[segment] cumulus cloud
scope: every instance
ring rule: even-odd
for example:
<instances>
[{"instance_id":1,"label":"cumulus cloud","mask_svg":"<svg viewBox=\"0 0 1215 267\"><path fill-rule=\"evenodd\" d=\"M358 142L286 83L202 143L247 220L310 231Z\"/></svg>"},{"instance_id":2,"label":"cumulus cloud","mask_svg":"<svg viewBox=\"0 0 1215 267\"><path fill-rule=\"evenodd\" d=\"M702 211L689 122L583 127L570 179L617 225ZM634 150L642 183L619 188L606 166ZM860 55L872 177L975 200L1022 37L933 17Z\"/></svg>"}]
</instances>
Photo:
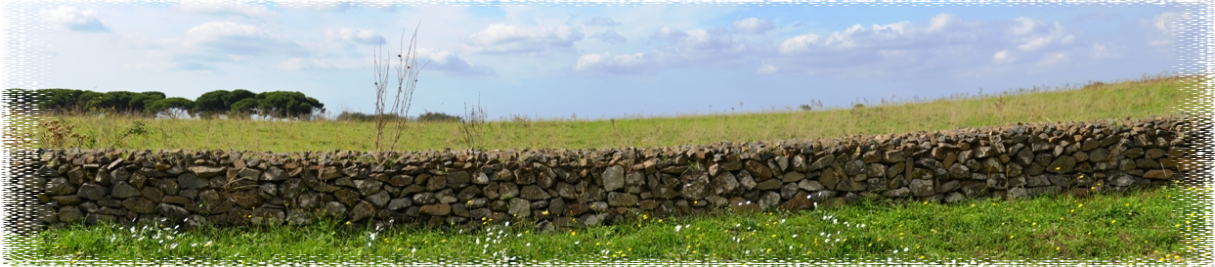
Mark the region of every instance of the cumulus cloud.
<instances>
[{"instance_id":1,"label":"cumulus cloud","mask_svg":"<svg viewBox=\"0 0 1215 267\"><path fill-rule=\"evenodd\" d=\"M217 16L233 16L257 19L263 19L277 16L277 12L272 11L263 6L246 5L238 2L183 2L180 4L172 7L172 9L184 12L210 15Z\"/></svg>"},{"instance_id":2,"label":"cumulus cloud","mask_svg":"<svg viewBox=\"0 0 1215 267\"><path fill-rule=\"evenodd\" d=\"M392 10L392 5L394 5L394 1L393 3L392 0L363 0L363 5L371 6L373 8L379 8L379 10Z\"/></svg>"},{"instance_id":3,"label":"cumulus cloud","mask_svg":"<svg viewBox=\"0 0 1215 267\"><path fill-rule=\"evenodd\" d=\"M861 70L876 73L917 75L923 73L947 73L952 70L1022 63L1024 58L1039 66L1062 66L1071 62L1068 53L1087 50L1091 45L1085 43L1083 34L1056 22L1051 23L1029 18L999 21L964 21L951 14L940 14L922 22L905 21L866 27L858 24L832 33L804 33L779 41L774 49L778 56L767 58L759 73L825 73Z\"/></svg>"},{"instance_id":4,"label":"cumulus cloud","mask_svg":"<svg viewBox=\"0 0 1215 267\"><path fill-rule=\"evenodd\" d=\"M552 27L519 27L503 24L491 24L487 28L464 39L465 47L468 51L480 53L495 54L511 54L533 56L542 56L550 54L554 51L573 51L573 43L583 39L583 34L577 30L566 26Z\"/></svg>"},{"instance_id":5,"label":"cumulus cloud","mask_svg":"<svg viewBox=\"0 0 1215 267\"><path fill-rule=\"evenodd\" d=\"M425 48L419 48L417 51L419 60L419 64L426 64L425 70L434 70L448 74L462 76L489 76L496 75L496 71L491 68L483 66L479 66L464 59L449 51L445 50Z\"/></svg>"},{"instance_id":6,"label":"cumulus cloud","mask_svg":"<svg viewBox=\"0 0 1215 267\"><path fill-rule=\"evenodd\" d=\"M1172 45L1179 36L1184 30L1183 23L1193 17L1190 13L1184 13L1170 12L1166 11L1159 14L1148 20L1141 20L1140 23L1149 27L1155 30L1151 37L1155 37L1148 41L1148 45L1153 46L1163 46Z\"/></svg>"},{"instance_id":7,"label":"cumulus cloud","mask_svg":"<svg viewBox=\"0 0 1215 267\"><path fill-rule=\"evenodd\" d=\"M661 27L653 36L654 38L666 41L674 47L666 47L666 50L703 53L708 52L717 52L736 51L745 49L745 45L741 41L737 39L723 28L703 29L695 29L686 31L682 31L668 27Z\"/></svg>"},{"instance_id":8,"label":"cumulus cloud","mask_svg":"<svg viewBox=\"0 0 1215 267\"><path fill-rule=\"evenodd\" d=\"M586 22L585 25L590 26L600 26L607 27L620 25L620 23L613 20L609 18L599 17L593 17L590 21Z\"/></svg>"},{"instance_id":9,"label":"cumulus cloud","mask_svg":"<svg viewBox=\"0 0 1215 267\"><path fill-rule=\"evenodd\" d=\"M755 73L778 75L858 75L863 73L865 77L923 77L994 73L1015 69L1033 68L1039 72L1072 66L1091 60L1102 60L1120 57L1126 48L1110 43L1093 43L1085 33L1057 22L1025 17L1001 20L964 20L952 14L939 14L916 21L903 21L885 24L862 25L858 24L832 31L820 31L808 28L792 29L792 35L771 39L741 38L742 34L761 33L765 27L759 18L734 21L732 31L721 28L696 29L658 28L648 37L660 43L660 47L644 51L593 51L581 55L573 65L573 70L625 75L657 71L663 69L690 66L733 66L740 62L749 62ZM1155 23L1183 16L1164 14L1143 24L1146 29L1159 32L1169 23Z\"/></svg>"},{"instance_id":10,"label":"cumulus cloud","mask_svg":"<svg viewBox=\"0 0 1215 267\"><path fill-rule=\"evenodd\" d=\"M626 43L627 39L619 34L614 30L607 30L609 31L602 32L591 36L591 38L605 42L611 44L617 44Z\"/></svg>"},{"instance_id":11,"label":"cumulus cloud","mask_svg":"<svg viewBox=\"0 0 1215 267\"><path fill-rule=\"evenodd\" d=\"M1016 19L1016 24L1011 27L1012 38L1018 42L1018 49L1024 51L1035 51L1051 45L1068 45L1074 42L1076 37L1057 22L1053 23L1048 23L1038 20L1021 17Z\"/></svg>"},{"instance_id":12,"label":"cumulus cloud","mask_svg":"<svg viewBox=\"0 0 1215 267\"><path fill-rule=\"evenodd\" d=\"M204 52L225 55L235 55L256 56L279 50L299 48L296 43L283 37L268 33L255 26L223 21L224 22L211 22L198 25L188 30L184 37L183 42L187 45L200 49Z\"/></svg>"},{"instance_id":13,"label":"cumulus cloud","mask_svg":"<svg viewBox=\"0 0 1215 267\"><path fill-rule=\"evenodd\" d=\"M661 27L650 37L668 43L652 51L628 54L596 53L582 55L575 64L573 69L577 71L591 71L618 74L631 74L649 72L662 68L695 64L717 65L736 61L746 56L748 49L747 45L733 36L723 28L705 29L695 29L684 31L669 27Z\"/></svg>"},{"instance_id":14,"label":"cumulus cloud","mask_svg":"<svg viewBox=\"0 0 1215 267\"><path fill-rule=\"evenodd\" d=\"M733 29L737 32L747 34L762 34L769 30L773 29L774 27L771 23L765 20L760 19L756 18L747 18L749 19L740 20L733 23Z\"/></svg>"},{"instance_id":15,"label":"cumulus cloud","mask_svg":"<svg viewBox=\"0 0 1215 267\"><path fill-rule=\"evenodd\" d=\"M351 7L355 7L355 2L348 0L278 0L278 6L289 8L296 8L296 10L334 11L344 11Z\"/></svg>"},{"instance_id":16,"label":"cumulus cloud","mask_svg":"<svg viewBox=\"0 0 1215 267\"><path fill-rule=\"evenodd\" d=\"M69 6L61 6L55 9L45 10L41 10L40 14L43 19L51 24L71 31L84 32L105 32L109 31L109 27L99 17L97 11L90 9L79 9Z\"/></svg>"},{"instance_id":17,"label":"cumulus cloud","mask_svg":"<svg viewBox=\"0 0 1215 267\"><path fill-rule=\"evenodd\" d=\"M883 25L873 25L866 27L859 24L854 25L844 30L825 35L810 33L796 36L782 42L779 46L781 54L798 54L824 52L837 50L868 49L905 49L940 46L948 44L971 43L978 41L980 37L971 32L956 29L962 21L955 16L948 14L941 14L930 19L928 23L922 24L915 24L905 21Z\"/></svg>"},{"instance_id":18,"label":"cumulus cloud","mask_svg":"<svg viewBox=\"0 0 1215 267\"><path fill-rule=\"evenodd\" d=\"M353 42L370 45L383 44L387 42L383 36L367 29L360 29L344 28L338 29L328 28L324 30L325 36L330 39L345 42Z\"/></svg>"}]
</instances>

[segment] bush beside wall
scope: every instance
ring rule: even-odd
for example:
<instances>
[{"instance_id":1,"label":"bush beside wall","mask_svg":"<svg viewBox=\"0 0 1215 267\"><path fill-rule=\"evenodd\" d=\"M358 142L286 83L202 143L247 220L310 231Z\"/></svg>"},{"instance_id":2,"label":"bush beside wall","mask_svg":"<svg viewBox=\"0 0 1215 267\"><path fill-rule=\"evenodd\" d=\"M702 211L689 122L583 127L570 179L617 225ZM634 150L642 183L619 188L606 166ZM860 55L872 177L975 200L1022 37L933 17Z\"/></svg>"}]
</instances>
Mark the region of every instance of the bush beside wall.
<instances>
[{"instance_id":1,"label":"bush beside wall","mask_svg":"<svg viewBox=\"0 0 1215 267\"><path fill-rule=\"evenodd\" d=\"M646 149L485 151L444 151L368 153L351 151L286 153L219 151L40 150L25 154L31 157L13 162L36 172L13 179L32 209L15 220L34 220L34 227L105 221L213 226L306 224L324 215L359 223L387 221L472 227L509 221L536 221L550 226L598 225L645 213L655 217L705 213L717 209L752 211L772 209L802 210L851 203L867 197L950 203L968 199L995 198L1027 198L1045 194L1087 195L1101 191L1170 184L1183 178L1182 172L1197 169L1195 162L1186 159L1192 121L1160 118L1123 123L1089 122L1000 126L950 131L864 136L825 140L733 143Z\"/></svg>"}]
</instances>

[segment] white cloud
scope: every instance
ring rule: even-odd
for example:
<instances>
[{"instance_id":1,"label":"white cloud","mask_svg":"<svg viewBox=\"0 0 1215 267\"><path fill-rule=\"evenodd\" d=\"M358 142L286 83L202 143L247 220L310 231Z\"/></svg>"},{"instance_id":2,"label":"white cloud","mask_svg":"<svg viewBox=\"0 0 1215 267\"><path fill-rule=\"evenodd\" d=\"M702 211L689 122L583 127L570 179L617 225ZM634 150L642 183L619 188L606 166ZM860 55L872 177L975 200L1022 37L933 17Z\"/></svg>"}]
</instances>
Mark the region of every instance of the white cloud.
<instances>
[{"instance_id":1,"label":"white cloud","mask_svg":"<svg viewBox=\"0 0 1215 267\"><path fill-rule=\"evenodd\" d=\"M1065 52L1084 51L1090 47L1082 33L1065 27L1058 23L1050 23L1028 18L1000 21L964 21L951 14L940 14L921 22L906 21L866 27L858 24L832 33L807 32L779 41L774 50L778 55L764 57L766 64L774 68L762 68L771 72L790 73L816 73L820 74L864 71L889 75L943 74L952 71L964 72L968 69L1020 63L1022 59L1045 58L1038 61L1043 65L1062 65L1071 62Z\"/></svg>"},{"instance_id":2,"label":"white cloud","mask_svg":"<svg viewBox=\"0 0 1215 267\"><path fill-rule=\"evenodd\" d=\"M1022 17L1016 18L1016 24L1009 29L1012 38L1018 42L1017 48L1022 51L1036 51L1055 44L1068 45L1075 41L1076 36L1057 22L1048 24L1048 23L1038 20Z\"/></svg>"},{"instance_id":3,"label":"white cloud","mask_svg":"<svg viewBox=\"0 0 1215 267\"><path fill-rule=\"evenodd\" d=\"M723 28L705 29L697 29L682 31L669 27L664 27L659 28L651 37L664 41L669 44L649 52L628 54L594 53L581 56L575 64L574 71L594 71L621 74L629 74L645 72L665 67L690 65L694 64L703 65L718 65L743 59L749 51L747 45L734 37Z\"/></svg>"},{"instance_id":4,"label":"white cloud","mask_svg":"<svg viewBox=\"0 0 1215 267\"><path fill-rule=\"evenodd\" d=\"M1011 63L1016 61L1016 58L1010 55L1010 52L1006 49L996 52L993 56L993 61L1000 64L1004 64Z\"/></svg>"},{"instance_id":5,"label":"white cloud","mask_svg":"<svg viewBox=\"0 0 1215 267\"><path fill-rule=\"evenodd\" d=\"M383 36L367 29L360 29L344 28L338 29L328 28L324 30L325 37L332 39L345 42L353 42L370 45L383 44L387 42Z\"/></svg>"},{"instance_id":6,"label":"white cloud","mask_svg":"<svg viewBox=\"0 0 1215 267\"><path fill-rule=\"evenodd\" d=\"M272 11L263 6L257 6L247 5L237 2L183 2L180 4L172 7L172 9L184 12L210 15L217 16L233 16L257 19L265 19L277 16L277 12Z\"/></svg>"},{"instance_id":7,"label":"white cloud","mask_svg":"<svg viewBox=\"0 0 1215 267\"><path fill-rule=\"evenodd\" d=\"M773 73L777 71L777 67L771 65L765 64L764 64L755 72L760 73Z\"/></svg>"},{"instance_id":8,"label":"white cloud","mask_svg":"<svg viewBox=\"0 0 1215 267\"><path fill-rule=\"evenodd\" d=\"M198 25L188 30L182 40L184 44L203 58L208 59L226 61L242 61L254 57L274 52L290 51L300 48L297 44L284 36L268 33L255 26L224 21L222 22L211 22Z\"/></svg>"},{"instance_id":9,"label":"white cloud","mask_svg":"<svg viewBox=\"0 0 1215 267\"><path fill-rule=\"evenodd\" d=\"M768 21L752 17L747 19L737 21L733 23L733 29L737 32L748 34L762 34L769 30L773 29L775 27Z\"/></svg>"},{"instance_id":10,"label":"white cloud","mask_svg":"<svg viewBox=\"0 0 1215 267\"><path fill-rule=\"evenodd\" d=\"M780 51L786 54L815 53L839 50L866 49L899 49L938 46L944 44L973 42L976 38L962 34L951 34L942 30L961 22L949 15L941 15L934 18L926 25L913 24L906 21L882 25L873 25L866 27L859 24L854 25L842 31L837 31L825 36L812 33L796 36L781 42Z\"/></svg>"},{"instance_id":11,"label":"white cloud","mask_svg":"<svg viewBox=\"0 0 1215 267\"><path fill-rule=\"evenodd\" d=\"M686 36L686 34L676 29L670 27L664 26L659 29L652 37L656 39L660 39L665 40L672 42L676 41Z\"/></svg>"},{"instance_id":12,"label":"white cloud","mask_svg":"<svg viewBox=\"0 0 1215 267\"><path fill-rule=\"evenodd\" d=\"M491 68L483 66L479 66L464 59L447 50L443 50L426 48L420 48L417 50L418 56L418 64L426 64L423 70L434 70L448 74L464 76L473 76L496 75L496 72Z\"/></svg>"},{"instance_id":13,"label":"white cloud","mask_svg":"<svg viewBox=\"0 0 1215 267\"><path fill-rule=\"evenodd\" d=\"M962 21L957 16L950 14L940 14L928 20L930 21L926 29L929 32L937 32L941 31L946 30L951 26L956 25L960 25Z\"/></svg>"},{"instance_id":14,"label":"white cloud","mask_svg":"<svg viewBox=\"0 0 1215 267\"><path fill-rule=\"evenodd\" d=\"M859 24L854 25L842 31L837 31L825 36L811 33L797 36L781 43L781 52L786 54L828 50L849 49L900 49L922 47L929 47L961 43L972 43L979 40L973 30L977 25L968 25L956 16L949 14L940 14L929 19L927 24L917 24L905 21L881 25L874 24L869 27L865 27Z\"/></svg>"},{"instance_id":15,"label":"white cloud","mask_svg":"<svg viewBox=\"0 0 1215 267\"><path fill-rule=\"evenodd\" d=\"M598 26L607 27L620 25L621 23L615 21L609 18L599 17L594 17L584 25L589 26Z\"/></svg>"},{"instance_id":16,"label":"white cloud","mask_svg":"<svg viewBox=\"0 0 1215 267\"><path fill-rule=\"evenodd\" d=\"M370 7L376 8L380 8L380 10L392 10L392 5L394 5L394 1L393 3L392 0L363 0L363 5L372 6Z\"/></svg>"},{"instance_id":17,"label":"white cloud","mask_svg":"<svg viewBox=\"0 0 1215 267\"><path fill-rule=\"evenodd\" d=\"M1153 46L1165 46L1173 44L1183 31L1183 26L1184 21L1192 18L1191 13L1179 13L1166 11L1159 14L1148 20L1141 20L1140 23L1148 26L1155 30L1154 38L1148 41L1148 45Z\"/></svg>"},{"instance_id":18,"label":"white cloud","mask_svg":"<svg viewBox=\"0 0 1215 267\"><path fill-rule=\"evenodd\" d=\"M613 44L618 44L625 43L629 40L622 36L614 30L609 30L591 36L591 38L602 41L606 43Z\"/></svg>"},{"instance_id":19,"label":"white cloud","mask_svg":"<svg viewBox=\"0 0 1215 267\"><path fill-rule=\"evenodd\" d=\"M575 64L574 69L580 71L597 71L621 74L629 74L643 72L653 67L653 60L642 53L619 55L613 55L606 52L604 53L588 54L580 57Z\"/></svg>"},{"instance_id":20,"label":"white cloud","mask_svg":"<svg viewBox=\"0 0 1215 267\"><path fill-rule=\"evenodd\" d=\"M781 43L780 48L780 53L793 54L803 53L809 51L811 47L817 44L821 36L814 34L807 34L793 37Z\"/></svg>"},{"instance_id":21,"label":"white cloud","mask_svg":"<svg viewBox=\"0 0 1215 267\"><path fill-rule=\"evenodd\" d=\"M540 56L547 55L555 51L573 51L573 43L583 39L583 34L577 30L566 26L550 27L519 27L503 24L491 24L487 28L464 39L466 49L471 52L495 54L514 54L532 56Z\"/></svg>"},{"instance_id":22,"label":"white cloud","mask_svg":"<svg viewBox=\"0 0 1215 267\"><path fill-rule=\"evenodd\" d=\"M661 27L653 36L653 38L663 40L672 45L672 46L661 48L660 51L666 51L670 53L687 55L696 54L704 54L708 53L717 54L732 52L740 52L746 48L742 41L737 39L723 28L703 29L695 29L686 31L682 31L668 27Z\"/></svg>"},{"instance_id":23,"label":"white cloud","mask_svg":"<svg viewBox=\"0 0 1215 267\"><path fill-rule=\"evenodd\" d=\"M254 38L266 36L266 34L254 26L235 23L231 22L222 21L220 22L211 22L198 25L189 29L186 33L189 37L201 39L214 39L230 37L237 37Z\"/></svg>"},{"instance_id":24,"label":"white cloud","mask_svg":"<svg viewBox=\"0 0 1215 267\"><path fill-rule=\"evenodd\" d=\"M51 24L71 31L86 32L106 32L110 30L99 17L97 11L90 9L83 10L68 6L61 6L57 8L49 10L41 10L40 14L43 19Z\"/></svg>"},{"instance_id":25,"label":"white cloud","mask_svg":"<svg viewBox=\"0 0 1215 267\"><path fill-rule=\"evenodd\" d=\"M272 66L272 68L283 70L341 70L364 69L372 69L372 62L368 59L330 58L300 58L296 57L283 61Z\"/></svg>"},{"instance_id":26,"label":"white cloud","mask_svg":"<svg viewBox=\"0 0 1215 267\"><path fill-rule=\"evenodd\" d=\"M1089 55L1090 57L1099 59L1106 58L1115 58L1121 56L1121 49L1111 44L1104 44L1096 43L1091 46Z\"/></svg>"},{"instance_id":27,"label":"white cloud","mask_svg":"<svg viewBox=\"0 0 1215 267\"><path fill-rule=\"evenodd\" d=\"M296 10L335 11L344 11L351 7L355 7L355 2L347 0L278 0L278 6L289 8L296 8Z\"/></svg>"}]
</instances>

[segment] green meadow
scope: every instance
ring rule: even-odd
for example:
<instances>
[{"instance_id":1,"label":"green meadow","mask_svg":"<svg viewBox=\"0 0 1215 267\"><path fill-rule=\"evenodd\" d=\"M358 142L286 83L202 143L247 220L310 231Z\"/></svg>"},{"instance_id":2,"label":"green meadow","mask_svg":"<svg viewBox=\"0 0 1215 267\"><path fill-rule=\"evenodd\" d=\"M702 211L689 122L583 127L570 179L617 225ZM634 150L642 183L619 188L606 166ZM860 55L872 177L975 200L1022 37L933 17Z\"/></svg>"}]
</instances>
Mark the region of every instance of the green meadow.
<instances>
[{"instance_id":1,"label":"green meadow","mask_svg":"<svg viewBox=\"0 0 1215 267\"><path fill-rule=\"evenodd\" d=\"M343 262L493 262L507 260L516 262L646 260L651 259L690 261L746 262L779 259L806 261L837 259L919 262L948 262L952 259L1005 262L1019 260L1100 260L1108 262L1181 262L1211 258L1208 254L1195 255L1190 251L1210 237L1204 213L1182 212L1190 200L1180 201L1187 192L1202 189L1173 186L1146 191L1114 192L1080 199L1061 195L1014 201L983 199L944 205L925 202L863 201L852 205L791 213L779 211L739 214L723 211L706 217L654 218L641 213L625 223L587 228L575 228L540 231L531 223L493 224L474 230L417 227L400 225L379 231L369 226L329 220L298 227L199 229L189 231L105 224L58 229L37 234L24 250L66 263L85 263L90 260L143 263L166 260L185 263L240 263L308 261Z\"/></svg>"},{"instance_id":2,"label":"green meadow","mask_svg":"<svg viewBox=\"0 0 1215 267\"><path fill-rule=\"evenodd\" d=\"M582 120L564 119L534 120L518 115L485 123L476 143L484 149L665 147L692 144L843 137L850 135L871 135L1023 123L1139 118L1180 114L1178 106L1194 99L1192 94L1200 84L1198 79L1175 76L1158 76L1114 83L1054 88L1050 90L1030 88L983 95L960 95L933 100L898 100L880 99L859 107L810 111L788 109L757 113L692 114L675 117L641 117L606 120ZM43 116L44 121L56 120L73 127L72 132L87 137L78 142L62 142L62 147L157 149L209 149L289 152L342 150L375 151L375 123L327 120L295 121L171 119L152 119L124 116ZM466 149L470 146L462 140L459 122L409 122L395 150ZM143 124L147 134L122 136L138 124ZM53 143L46 134L35 134L31 137L43 145Z\"/></svg>"}]
</instances>

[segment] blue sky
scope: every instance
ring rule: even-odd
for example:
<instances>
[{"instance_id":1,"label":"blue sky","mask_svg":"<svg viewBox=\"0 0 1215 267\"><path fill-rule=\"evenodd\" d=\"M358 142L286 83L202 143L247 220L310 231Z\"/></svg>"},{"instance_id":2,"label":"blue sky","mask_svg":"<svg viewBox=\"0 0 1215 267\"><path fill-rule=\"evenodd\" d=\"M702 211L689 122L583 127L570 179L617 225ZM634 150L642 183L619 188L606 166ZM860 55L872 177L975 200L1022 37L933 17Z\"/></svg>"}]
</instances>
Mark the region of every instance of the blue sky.
<instances>
[{"instance_id":1,"label":"blue sky","mask_svg":"<svg viewBox=\"0 0 1215 267\"><path fill-rule=\"evenodd\" d=\"M741 111L794 107L817 100L828 106L846 106L862 98L936 98L953 94L1001 91L1021 87L1114 80L1178 70L1183 58L1197 57L1177 52L1185 37L1176 25L1192 18L1183 8L1154 5L990 6L941 5L912 7L692 5L592 6L555 5L366 7L359 3L303 7L299 3L209 2L162 5L102 4L65 5L48 3L32 6L38 12L35 21L50 28L48 86L103 91L156 91L192 99L210 90L298 91L317 98L334 114L343 110L372 112L374 100L371 51L379 44L396 51L402 31L418 26L419 61L431 63L421 71L411 116L426 110L461 115L464 102L475 103L479 97L491 119L512 115L593 119L639 114L651 115Z\"/></svg>"}]
</instances>

